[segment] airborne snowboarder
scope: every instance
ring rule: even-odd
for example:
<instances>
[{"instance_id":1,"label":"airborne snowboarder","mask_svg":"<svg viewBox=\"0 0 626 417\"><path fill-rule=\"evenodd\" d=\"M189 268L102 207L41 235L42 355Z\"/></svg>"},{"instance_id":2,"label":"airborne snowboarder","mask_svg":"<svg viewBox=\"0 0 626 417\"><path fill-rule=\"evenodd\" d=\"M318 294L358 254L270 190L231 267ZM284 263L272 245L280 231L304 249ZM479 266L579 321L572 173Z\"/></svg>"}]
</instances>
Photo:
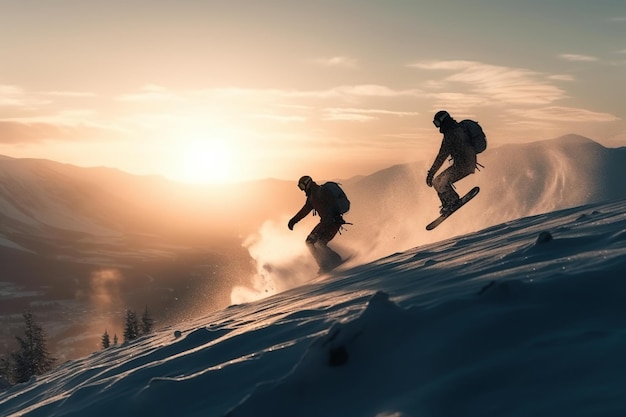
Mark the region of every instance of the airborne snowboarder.
<instances>
[{"instance_id":1,"label":"airborne snowboarder","mask_svg":"<svg viewBox=\"0 0 626 417\"><path fill-rule=\"evenodd\" d=\"M475 172L477 165L477 153L482 152L484 148L475 148L469 130L462 125L465 121L459 123L444 109L435 114L433 122L444 136L438 153L426 177L426 184L430 187L434 187L441 201L441 215L447 216L457 209L461 202L458 194L454 189L454 183ZM449 156L452 160L452 165L447 168L435 177L435 175ZM485 147L486 140L483 133L482 138Z\"/></svg>"}]
</instances>

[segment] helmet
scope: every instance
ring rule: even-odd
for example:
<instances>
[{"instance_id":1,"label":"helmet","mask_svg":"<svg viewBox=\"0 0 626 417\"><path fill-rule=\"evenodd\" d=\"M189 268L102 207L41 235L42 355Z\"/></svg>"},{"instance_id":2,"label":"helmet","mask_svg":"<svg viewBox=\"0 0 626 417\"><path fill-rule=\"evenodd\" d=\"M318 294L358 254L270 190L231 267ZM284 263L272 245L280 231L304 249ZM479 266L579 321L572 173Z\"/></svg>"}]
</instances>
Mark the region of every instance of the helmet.
<instances>
[{"instance_id":1,"label":"helmet","mask_svg":"<svg viewBox=\"0 0 626 417\"><path fill-rule=\"evenodd\" d=\"M436 127L440 128L444 120L445 120L450 117L449 113L445 110L441 110L435 114L433 122Z\"/></svg>"},{"instance_id":2,"label":"helmet","mask_svg":"<svg viewBox=\"0 0 626 417\"><path fill-rule=\"evenodd\" d=\"M310 185L313 181L311 177L306 175L300 178L298 182L298 188L299 188L304 191L308 191L307 190L310 186Z\"/></svg>"}]
</instances>

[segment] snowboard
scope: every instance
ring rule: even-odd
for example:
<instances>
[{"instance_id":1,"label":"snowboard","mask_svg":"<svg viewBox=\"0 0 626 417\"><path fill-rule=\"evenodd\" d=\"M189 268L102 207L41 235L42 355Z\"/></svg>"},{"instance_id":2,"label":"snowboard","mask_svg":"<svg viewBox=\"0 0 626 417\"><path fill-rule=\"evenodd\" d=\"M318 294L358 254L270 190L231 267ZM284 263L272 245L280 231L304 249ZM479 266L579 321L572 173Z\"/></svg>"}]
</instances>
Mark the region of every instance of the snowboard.
<instances>
[{"instance_id":1,"label":"snowboard","mask_svg":"<svg viewBox=\"0 0 626 417\"><path fill-rule=\"evenodd\" d=\"M330 273L334 271L342 270L344 268L339 268L353 258L354 254L349 254L333 265L332 265L328 268L320 268L317 275L318 277L323 276Z\"/></svg>"},{"instance_id":2,"label":"snowboard","mask_svg":"<svg viewBox=\"0 0 626 417\"><path fill-rule=\"evenodd\" d=\"M432 222L426 226L426 230L432 230L438 226L455 212L477 195L480 190L479 187L473 187L467 194L460 198L459 203L455 206L453 210L448 213L444 215L443 214Z\"/></svg>"}]
</instances>

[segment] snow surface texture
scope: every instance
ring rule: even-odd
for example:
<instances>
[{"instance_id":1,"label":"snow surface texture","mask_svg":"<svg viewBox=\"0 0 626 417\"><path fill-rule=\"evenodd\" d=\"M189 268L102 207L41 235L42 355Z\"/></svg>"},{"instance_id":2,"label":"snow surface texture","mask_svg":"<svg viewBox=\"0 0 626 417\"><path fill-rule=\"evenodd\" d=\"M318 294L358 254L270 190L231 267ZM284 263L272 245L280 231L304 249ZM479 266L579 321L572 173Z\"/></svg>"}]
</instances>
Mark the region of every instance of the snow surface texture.
<instances>
[{"instance_id":1,"label":"snow surface texture","mask_svg":"<svg viewBox=\"0 0 626 417\"><path fill-rule=\"evenodd\" d=\"M512 221L449 240L425 245L366 264L338 271L282 293L252 303L237 305L196 320L166 329L132 343L97 352L84 359L67 362L54 371L0 394L0 415L37 417L86 416L98 417L119 416L342 416L384 417L431 416L626 416L625 376L626 362L626 313L624 273L626 269L626 202L585 206Z\"/></svg>"}]
</instances>

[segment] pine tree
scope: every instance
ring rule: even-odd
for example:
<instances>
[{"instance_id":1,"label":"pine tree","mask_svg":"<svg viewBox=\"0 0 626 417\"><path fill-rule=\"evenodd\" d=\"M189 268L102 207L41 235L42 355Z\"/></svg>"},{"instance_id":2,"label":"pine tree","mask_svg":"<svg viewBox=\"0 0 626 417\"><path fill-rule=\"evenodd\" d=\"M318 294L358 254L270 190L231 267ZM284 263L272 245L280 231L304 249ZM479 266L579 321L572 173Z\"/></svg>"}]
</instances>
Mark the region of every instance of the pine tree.
<instances>
[{"instance_id":1,"label":"pine tree","mask_svg":"<svg viewBox=\"0 0 626 417\"><path fill-rule=\"evenodd\" d=\"M16 383L26 382L34 375L40 375L52 369L55 359L51 357L47 349L46 336L41 326L36 323L32 313L28 312L23 314L26 326L24 337L16 337L20 347L18 351L12 353L12 374L13 378Z\"/></svg>"},{"instance_id":2,"label":"pine tree","mask_svg":"<svg viewBox=\"0 0 626 417\"><path fill-rule=\"evenodd\" d=\"M136 313L132 310L126 310L126 316L124 332L124 341L127 342L131 341L139 337L139 325L137 319Z\"/></svg>"},{"instance_id":3,"label":"pine tree","mask_svg":"<svg viewBox=\"0 0 626 417\"><path fill-rule=\"evenodd\" d=\"M143 335L145 335L151 333L152 329L153 329L154 321L149 314L147 306L146 306L143 314L141 320L141 330Z\"/></svg>"},{"instance_id":4,"label":"pine tree","mask_svg":"<svg viewBox=\"0 0 626 417\"><path fill-rule=\"evenodd\" d=\"M113 345L117 345L118 343L118 338L116 332L114 335L113 341Z\"/></svg>"},{"instance_id":5,"label":"pine tree","mask_svg":"<svg viewBox=\"0 0 626 417\"><path fill-rule=\"evenodd\" d=\"M106 329L102 337L102 346L104 350L110 346L110 338L107 330Z\"/></svg>"}]
</instances>

